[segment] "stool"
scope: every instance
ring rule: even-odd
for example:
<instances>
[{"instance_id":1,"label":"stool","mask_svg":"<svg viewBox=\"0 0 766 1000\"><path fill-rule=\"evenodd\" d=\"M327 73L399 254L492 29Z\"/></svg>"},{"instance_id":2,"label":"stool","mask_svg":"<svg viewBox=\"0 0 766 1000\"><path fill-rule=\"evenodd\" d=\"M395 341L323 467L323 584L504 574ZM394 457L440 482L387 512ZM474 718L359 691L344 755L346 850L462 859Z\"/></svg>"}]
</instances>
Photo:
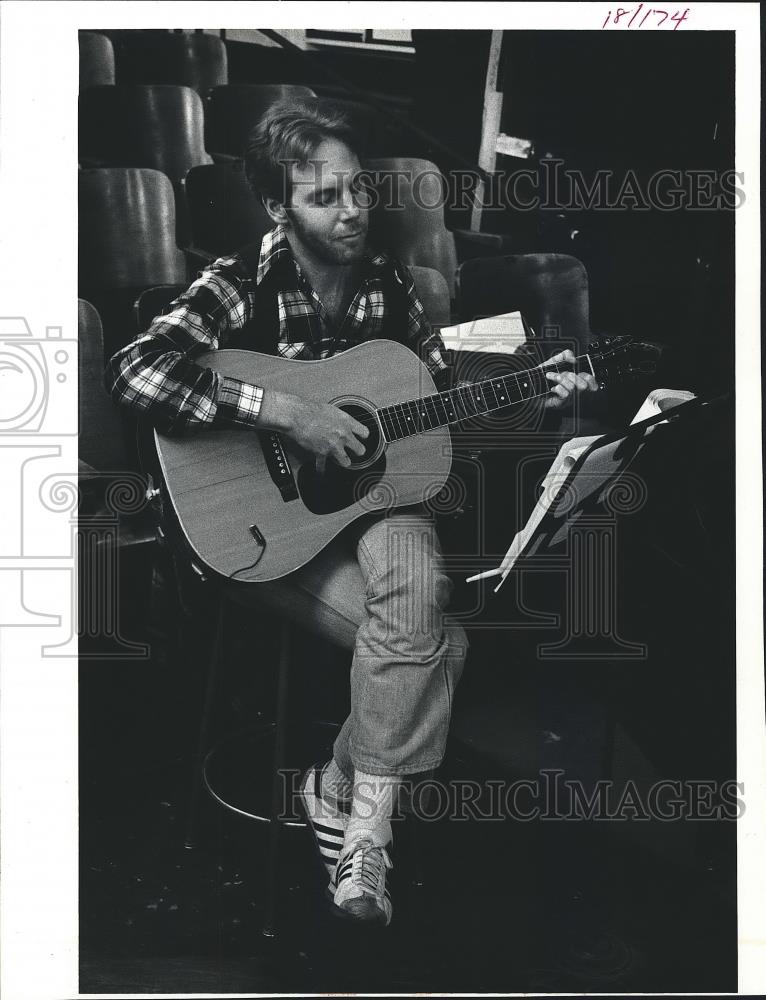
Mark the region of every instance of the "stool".
<instances>
[{"instance_id":1,"label":"stool","mask_svg":"<svg viewBox=\"0 0 766 1000\"><path fill-rule=\"evenodd\" d=\"M275 937L279 862L283 826L304 826L296 816L286 817L282 811L283 775L285 771L289 679L296 621L303 623L308 631L327 638L340 649L351 651L354 647L359 624L365 613L365 599L360 568L354 558L346 558L342 548L318 555L284 582L280 579L261 584L219 583L217 577L199 567L184 538L179 538L170 507L166 507L159 515L179 544L173 546L173 553L182 555L182 559L173 558L181 601L185 592L182 586L188 576L206 587L205 606L210 609L215 599L216 613L206 677L201 723L195 756L186 842L192 848L196 840L200 787L207 786L219 803L232 808L226 797L217 794L210 780L211 752L209 746L213 704L217 687L230 603L262 606L275 613L281 621L277 669L276 709L273 723L269 727L275 737L270 809L267 816L234 807L234 812L272 823L269 832L265 935ZM353 537L348 540L353 552ZM423 880L416 876L416 885ZM414 824L408 824L410 834Z\"/></svg>"},{"instance_id":2,"label":"stool","mask_svg":"<svg viewBox=\"0 0 766 1000\"><path fill-rule=\"evenodd\" d=\"M226 619L230 604L238 603L235 594L199 564L181 529L171 505L166 501L163 488L154 488L154 482L162 482L160 470L151 465L151 452L147 446L150 486L148 494L160 548L167 557L166 562L178 601L178 620L194 618L188 605L192 589L204 588L206 605L215 602L216 612L206 672L200 725L192 774L185 841L186 849L194 849L197 841L201 789L205 787L219 804L257 821L270 823L267 857L266 908L263 935L275 938L281 840L283 826L306 827L299 818L282 818L282 773L285 769L289 679L295 623L278 612L282 602L289 600L294 618L306 612L307 594L287 596L277 587L266 601L267 591L263 591L263 605L280 617L280 631L275 714L274 721L261 728L274 731L274 754L270 809L266 816L245 812L216 794L208 777L208 765L213 751L210 747L211 725L216 692L218 687L226 627ZM352 649L355 629L350 627L333 640L343 648ZM251 595L259 585L236 584ZM325 618L315 629L324 633L329 628ZM177 643L180 649L183 640L180 634Z\"/></svg>"},{"instance_id":3,"label":"stool","mask_svg":"<svg viewBox=\"0 0 766 1000\"><path fill-rule=\"evenodd\" d=\"M279 865L283 826L306 828L303 820L282 817L282 774L286 765L286 742L288 715L288 694L294 625L284 618L280 621L279 652L277 666L277 691L274 721L259 727L265 731L274 730L274 755L270 810L267 816L247 812L228 801L217 793L209 777L209 763L218 746L210 747L211 723L223 655L227 610L231 598L220 589L216 597L218 604L208 663L197 749L194 761L188 806L187 825L184 845L188 850L197 847L200 797L203 788L223 807L257 821L270 823L266 867L266 910L262 934L273 939L277 932L277 911L279 880ZM214 586L195 565L193 569L203 584Z\"/></svg>"},{"instance_id":4,"label":"stool","mask_svg":"<svg viewBox=\"0 0 766 1000\"><path fill-rule=\"evenodd\" d=\"M276 703L273 721L258 727L264 734L270 730L274 732L274 750L270 808L267 816L247 811L234 804L216 790L211 765L222 744L210 747L211 725L216 694L218 689L225 641L227 613L235 600L224 590L219 590L217 597L218 604L209 657L197 747L192 772L184 846L190 850L196 848L201 794L203 787L219 805L249 819L270 824L266 861L266 887L265 912L262 935L272 939L277 937L280 870L284 827L306 829L307 823L289 812L284 814L284 786L282 778L287 762L287 731L290 718L289 707L290 672L293 661L295 623L286 616L280 616L277 667ZM425 881L419 855L417 824L412 816L407 816L405 826L411 864L409 880L414 887L422 887ZM214 587L213 583L200 575L201 582ZM193 566L195 574L200 574L199 567Z\"/></svg>"}]
</instances>

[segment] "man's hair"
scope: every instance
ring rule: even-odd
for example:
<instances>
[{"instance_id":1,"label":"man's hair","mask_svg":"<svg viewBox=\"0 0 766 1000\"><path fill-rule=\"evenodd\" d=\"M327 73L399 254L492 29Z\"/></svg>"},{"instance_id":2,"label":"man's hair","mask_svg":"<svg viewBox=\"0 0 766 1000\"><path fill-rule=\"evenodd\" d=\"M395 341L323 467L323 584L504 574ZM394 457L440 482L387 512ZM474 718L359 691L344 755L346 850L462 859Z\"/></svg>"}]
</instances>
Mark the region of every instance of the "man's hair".
<instances>
[{"instance_id":1,"label":"man's hair","mask_svg":"<svg viewBox=\"0 0 766 1000\"><path fill-rule=\"evenodd\" d=\"M358 152L358 142L352 118L346 108L332 100L320 98L302 98L281 101L271 106L250 133L245 151L244 166L248 182L254 193L264 198L271 197L284 204L289 200L289 167L296 162L304 169L318 147L324 140L333 139L341 141L354 151Z\"/></svg>"}]
</instances>

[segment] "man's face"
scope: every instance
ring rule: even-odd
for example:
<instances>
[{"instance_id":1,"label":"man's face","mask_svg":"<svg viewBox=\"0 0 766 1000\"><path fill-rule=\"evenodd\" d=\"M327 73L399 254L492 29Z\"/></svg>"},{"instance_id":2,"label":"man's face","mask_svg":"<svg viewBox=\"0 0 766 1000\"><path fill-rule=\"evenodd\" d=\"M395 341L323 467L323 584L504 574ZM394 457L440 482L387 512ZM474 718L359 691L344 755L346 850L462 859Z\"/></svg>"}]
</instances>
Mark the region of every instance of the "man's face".
<instances>
[{"instance_id":1,"label":"man's face","mask_svg":"<svg viewBox=\"0 0 766 1000\"><path fill-rule=\"evenodd\" d=\"M364 203L364 194L359 191L356 180L360 167L359 159L345 144L337 140L325 140L317 148L305 167L293 165L290 173L292 187L290 205L284 206L290 222L289 238L295 249L303 249L319 261L330 264L351 264L361 259L365 249L368 227L368 209Z\"/></svg>"}]
</instances>

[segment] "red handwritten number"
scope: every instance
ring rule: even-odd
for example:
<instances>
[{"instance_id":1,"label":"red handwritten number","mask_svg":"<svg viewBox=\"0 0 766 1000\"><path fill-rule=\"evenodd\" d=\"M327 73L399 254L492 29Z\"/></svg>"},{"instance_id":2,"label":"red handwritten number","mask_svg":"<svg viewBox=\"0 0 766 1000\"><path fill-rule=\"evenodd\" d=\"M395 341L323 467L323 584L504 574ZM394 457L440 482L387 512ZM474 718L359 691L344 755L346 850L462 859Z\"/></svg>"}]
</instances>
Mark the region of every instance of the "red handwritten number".
<instances>
[{"instance_id":1,"label":"red handwritten number","mask_svg":"<svg viewBox=\"0 0 766 1000\"><path fill-rule=\"evenodd\" d=\"M669 16L667 11L660 9L653 9L653 13L663 15L663 19L659 22L657 26L661 26L668 17Z\"/></svg>"},{"instance_id":2,"label":"red handwritten number","mask_svg":"<svg viewBox=\"0 0 766 1000\"><path fill-rule=\"evenodd\" d=\"M648 9L641 22L639 26L640 27L642 27L644 23L648 16L652 13L652 9Z\"/></svg>"},{"instance_id":3,"label":"red handwritten number","mask_svg":"<svg viewBox=\"0 0 766 1000\"><path fill-rule=\"evenodd\" d=\"M614 24L618 24L621 18L627 14L631 12L623 8L618 8L614 20Z\"/></svg>"},{"instance_id":4,"label":"red handwritten number","mask_svg":"<svg viewBox=\"0 0 766 1000\"><path fill-rule=\"evenodd\" d=\"M605 20L602 26L602 29L606 28L610 18L611 18L612 12L610 9Z\"/></svg>"},{"instance_id":5,"label":"red handwritten number","mask_svg":"<svg viewBox=\"0 0 766 1000\"><path fill-rule=\"evenodd\" d=\"M631 28L634 20L641 10L643 6L643 2L640 3L628 24L628 28Z\"/></svg>"},{"instance_id":6,"label":"red handwritten number","mask_svg":"<svg viewBox=\"0 0 766 1000\"><path fill-rule=\"evenodd\" d=\"M686 19L689 12L689 8L686 8L681 15L677 10L670 19L676 22L673 28L674 32L678 28L681 23Z\"/></svg>"}]
</instances>

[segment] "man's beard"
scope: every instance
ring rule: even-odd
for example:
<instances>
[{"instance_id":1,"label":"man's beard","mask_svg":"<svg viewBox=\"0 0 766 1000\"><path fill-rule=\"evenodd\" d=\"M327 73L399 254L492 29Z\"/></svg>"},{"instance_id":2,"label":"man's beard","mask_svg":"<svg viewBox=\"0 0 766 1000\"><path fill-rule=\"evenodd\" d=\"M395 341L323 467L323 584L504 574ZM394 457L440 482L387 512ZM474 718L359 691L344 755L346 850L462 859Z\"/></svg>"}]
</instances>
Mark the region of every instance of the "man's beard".
<instances>
[{"instance_id":1,"label":"man's beard","mask_svg":"<svg viewBox=\"0 0 766 1000\"><path fill-rule=\"evenodd\" d=\"M368 235L366 226L362 227L364 235L357 241L347 242L327 239L323 239L314 232L301 224L294 217L290 217L291 228L288 232L288 237L292 233L302 245L308 251L318 260L329 265L349 265L360 262L365 256Z\"/></svg>"}]
</instances>

